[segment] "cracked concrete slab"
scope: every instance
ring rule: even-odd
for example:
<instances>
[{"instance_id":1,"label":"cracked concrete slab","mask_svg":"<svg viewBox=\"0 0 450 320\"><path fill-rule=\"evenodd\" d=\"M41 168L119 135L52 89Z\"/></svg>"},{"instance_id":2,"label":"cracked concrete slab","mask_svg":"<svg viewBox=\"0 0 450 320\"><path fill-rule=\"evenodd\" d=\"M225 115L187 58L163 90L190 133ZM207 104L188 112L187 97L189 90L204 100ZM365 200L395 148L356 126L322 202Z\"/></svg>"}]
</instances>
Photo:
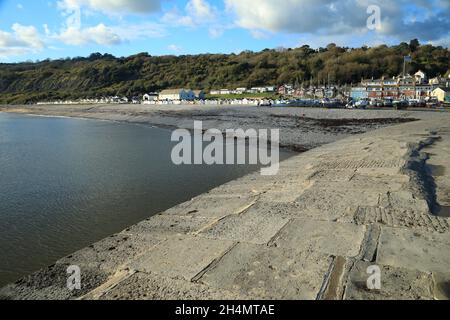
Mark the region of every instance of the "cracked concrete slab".
<instances>
[{"instance_id":1,"label":"cracked concrete slab","mask_svg":"<svg viewBox=\"0 0 450 320\"><path fill-rule=\"evenodd\" d=\"M139 256L145 252L151 249L160 243L165 239L162 235L157 236L153 235L139 234L132 235L128 234L116 234L63 258L58 262L70 265L77 265L81 267L96 268L106 271L110 274L114 272L129 261L129 260Z\"/></svg>"},{"instance_id":2,"label":"cracked concrete slab","mask_svg":"<svg viewBox=\"0 0 450 320\"><path fill-rule=\"evenodd\" d=\"M348 189L341 185L339 189L329 188L325 186L316 186L314 185L303 193L295 202L303 210L309 212L313 212L320 218L330 220L336 217L336 212L340 218L343 212L352 212L354 213L359 206L376 206L379 202L379 194L368 190Z\"/></svg>"},{"instance_id":3,"label":"cracked concrete slab","mask_svg":"<svg viewBox=\"0 0 450 320\"><path fill-rule=\"evenodd\" d=\"M316 252L277 248L248 244L239 244L223 257L219 263L205 273L198 281L209 286L239 292L249 299L300 299L315 300L320 290L326 273L332 260L330 256Z\"/></svg>"},{"instance_id":4,"label":"cracked concrete slab","mask_svg":"<svg viewBox=\"0 0 450 320\"><path fill-rule=\"evenodd\" d=\"M448 273L450 265L450 233L440 234L442 233L423 232L405 229L397 229L386 227L382 227L377 256L377 263L384 265L402 267L408 269L413 269L425 272L431 272Z\"/></svg>"},{"instance_id":5,"label":"cracked concrete slab","mask_svg":"<svg viewBox=\"0 0 450 320\"><path fill-rule=\"evenodd\" d=\"M238 293L232 292L226 290L208 287L208 286L180 279L173 279L164 277L151 273L145 273L139 272L132 275L118 284L113 288L102 294L99 298L99 300L188 300L230 300L243 299L243 296Z\"/></svg>"},{"instance_id":6,"label":"cracked concrete slab","mask_svg":"<svg viewBox=\"0 0 450 320\"><path fill-rule=\"evenodd\" d=\"M308 219L293 219L279 232L273 240L270 245L275 247L297 249L305 251L314 250L332 255L348 257L355 257L360 253L364 238L366 229L364 226L358 226L354 224L339 223L324 221L312 221Z\"/></svg>"},{"instance_id":7,"label":"cracked concrete slab","mask_svg":"<svg viewBox=\"0 0 450 320\"><path fill-rule=\"evenodd\" d=\"M131 227L126 229L123 233L134 234L166 235L173 234L189 234L197 232L216 221L214 218L205 218L187 215L186 216L182 216L163 214L159 214L148 219Z\"/></svg>"},{"instance_id":8,"label":"cracked concrete slab","mask_svg":"<svg viewBox=\"0 0 450 320\"><path fill-rule=\"evenodd\" d=\"M143 272L152 272L166 277L183 279L190 281L217 259L227 252L235 243L232 241L207 239L193 236L175 236L163 242L158 245L138 258L131 261L128 266L130 269Z\"/></svg>"},{"instance_id":9,"label":"cracked concrete slab","mask_svg":"<svg viewBox=\"0 0 450 320\"><path fill-rule=\"evenodd\" d=\"M358 261L350 270L346 287L344 299L349 300L434 300L434 294L433 281L431 273L426 273L415 270L410 270L396 267L377 265L380 269L381 286L379 290L375 289L371 290L368 287L367 282L371 274L367 272L369 267L373 265L373 263Z\"/></svg>"},{"instance_id":10,"label":"cracked concrete slab","mask_svg":"<svg viewBox=\"0 0 450 320\"><path fill-rule=\"evenodd\" d=\"M433 232L445 233L450 231L450 225L448 219L446 219L434 216L424 211L414 211L406 209L399 209L376 207L359 207L355 216L355 223L363 225L379 224L392 227L398 227L414 229Z\"/></svg>"},{"instance_id":11,"label":"cracked concrete slab","mask_svg":"<svg viewBox=\"0 0 450 320\"><path fill-rule=\"evenodd\" d=\"M423 199L417 198L412 192L404 190L399 190L401 191L388 192L381 195L379 203L379 207L388 207L396 209L414 210L419 211L425 212L429 212L429 207L427 201Z\"/></svg>"},{"instance_id":12,"label":"cracked concrete slab","mask_svg":"<svg viewBox=\"0 0 450 320\"><path fill-rule=\"evenodd\" d=\"M239 215L228 216L216 224L200 233L200 236L213 239L231 240L241 242L245 242L257 244L266 244L288 223L289 219L278 215L273 215L264 211L252 210Z\"/></svg>"},{"instance_id":13,"label":"cracked concrete slab","mask_svg":"<svg viewBox=\"0 0 450 320\"><path fill-rule=\"evenodd\" d=\"M193 217L203 218L220 219L229 215L240 213L255 203L257 196L232 196L222 195L212 196L205 195L207 196L201 196L166 211L165 214L171 214L179 216L187 215Z\"/></svg>"}]
</instances>

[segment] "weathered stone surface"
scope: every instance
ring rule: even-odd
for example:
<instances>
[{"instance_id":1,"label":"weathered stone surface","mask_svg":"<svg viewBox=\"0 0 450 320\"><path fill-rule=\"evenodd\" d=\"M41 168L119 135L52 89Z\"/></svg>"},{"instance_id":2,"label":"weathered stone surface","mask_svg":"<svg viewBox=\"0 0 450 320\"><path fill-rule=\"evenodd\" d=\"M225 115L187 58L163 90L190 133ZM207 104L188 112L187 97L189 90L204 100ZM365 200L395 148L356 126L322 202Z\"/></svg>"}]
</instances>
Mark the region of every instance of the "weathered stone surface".
<instances>
[{"instance_id":1,"label":"weathered stone surface","mask_svg":"<svg viewBox=\"0 0 450 320\"><path fill-rule=\"evenodd\" d=\"M137 257L151 249L164 240L164 237L156 237L155 235L139 234L132 235L130 234L116 234L81 250L60 260L59 262L68 265L78 265L82 270L82 274L84 268L104 270L103 271L109 274L115 273L119 269L121 268L132 259Z\"/></svg>"},{"instance_id":2,"label":"weathered stone surface","mask_svg":"<svg viewBox=\"0 0 450 320\"><path fill-rule=\"evenodd\" d=\"M379 193L392 192L401 190L408 179L405 178L405 176L387 175L381 174L376 175L372 174L362 174L358 172L350 179L352 180L348 183L348 187L363 190L371 190Z\"/></svg>"},{"instance_id":3,"label":"weathered stone surface","mask_svg":"<svg viewBox=\"0 0 450 320\"><path fill-rule=\"evenodd\" d=\"M16 282L5 287L0 290L0 300L61 300L74 299L78 298L94 289L106 281L110 274L98 268L93 268L84 266L80 266L81 270L81 290L76 290L72 291L68 289L67 284L68 276L67 269L71 264L56 263L56 264L41 270Z\"/></svg>"},{"instance_id":4,"label":"weathered stone surface","mask_svg":"<svg viewBox=\"0 0 450 320\"><path fill-rule=\"evenodd\" d=\"M292 219L277 235L271 243L274 247L297 249L305 251L314 250L332 255L336 255L348 257L355 257L360 253L366 228L362 226L351 224L340 223L324 221L312 221L308 219Z\"/></svg>"},{"instance_id":5,"label":"weathered stone surface","mask_svg":"<svg viewBox=\"0 0 450 320\"><path fill-rule=\"evenodd\" d=\"M367 285L367 281L371 275L367 273L367 268L374 264L367 262L358 261L350 271L346 287L344 299L351 300L431 300L434 298L433 291L433 282L431 274L418 271L388 266L378 266L381 271L381 290L370 290Z\"/></svg>"},{"instance_id":6,"label":"weathered stone surface","mask_svg":"<svg viewBox=\"0 0 450 320\"><path fill-rule=\"evenodd\" d=\"M281 185L275 185L269 190L264 193L263 197L264 201L276 203L292 203L307 190L314 184L308 181L305 182L301 181L294 183L288 183Z\"/></svg>"},{"instance_id":7,"label":"weathered stone surface","mask_svg":"<svg viewBox=\"0 0 450 320\"><path fill-rule=\"evenodd\" d=\"M377 263L384 265L402 267L402 268L418 270L425 272L433 272L448 273L450 264L450 233L440 234L441 233L422 232L411 230L382 227L377 257Z\"/></svg>"},{"instance_id":8,"label":"weathered stone surface","mask_svg":"<svg viewBox=\"0 0 450 320\"><path fill-rule=\"evenodd\" d=\"M413 210L424 212L429 212L428 203L423 199L418 199L415 195L408 191L402 190L403 191L389 192L385 193L380 197L379 206L382 207L386 207L393 208L399 210L408 210L415 211Z\"/></svg>"},{"instance_id":9,"label":"weathered stone surface","mask_svg":"<svg viewBox=\"0 0 450 320\"><path fill-rule=\"evenodd\" d=\"M305 191L296 201L304 211L314 212L317 216L328 220L334 218L336 219L342 217L342 213L355 212L357 207L362 206L377 206L380 198L378 193L367 190L348 189L344 185L340 185L340 189L328 188L324 186L314 186Z\"/></svg>"},{"instance_id":10,"label":"weathered stone surface","mask_svg":"<svg viewBox=\"0 0 450 320\"><path fill-rule=\"evenodd\" d=\"M444 233L450 231L450 226L447 219L437 217L425 212L415 211L404 209L385 208L379 207L359 207L355 216L355 223L364 225L377 224L393 227L405 227L413 229Z\"/></svg>"},{"instance_id":11,"label":"weathered stone surface","mask_svg":"<svg viewBox=\"0 0 450 320\"><path fill-rule=\"evenodd\" d=\"M197 232L216 221L214 218L205 218L192 216L188 215L182 216L164 214L160 214L150 218L127 229L122 233L135 234L145 234L162 235L160 236L171 234L188 234Z\"/></svg>"},{"instance_id":12,"label":"weathered stone surface","mask_svg":"<svg viewBox=\"0 0 450 320\"><path fill-rule=\"evenodd\" d=\"M404 164L404 160L399 159L383 160L384 159L376 160L367 159L359 160L352 160L342 159L344 160L332 161L325 161L316 165L315 168L319 170L342 169L349 169L372 168L401 168Z\"/></svg>"},{"instance_id":13,"label":"weathered stone surface","mask_svg":"<svg viewBox=\"0 0 450 320\"><path fill-rule=\"evenodd\" d=\"M190 281L203 270L229 250L234 245L234 241L222 241L202 238L191 236L175 236L163 242L140 257L130 262L129 267L135 271L150 272L172 278L178 278Z\"/></svg>"},{"instance_id":14,"label":"weathered stone surface","mask_svg":"<svg viewBox=\"0 0 450 320\"><path fill-rule=\"evenodd\" d=\"M335 170L320 170L314 171L314 173L309 176L308 179L309 181L330 182L349 182L354 176L357 170L353 169L337 169Z\"/></svg>"},{"instance_id":15,"label":"weathered stone surface","mask_svg":"<svg viewBox=\"0 0 450 320\"><path fill-rule=\"evenodd\" d=\"M172 214L180 216L187 215L192 217L205 218L211 218L220 219L228 215L237 214L254 204L257 198L256 196L252 196L248 197L244 196L219 196L221 195L214 196L203 196L195 198L191 201L180 205L166 211L166 214Z\"/></svg>"},{"instance_id":16,"label":"weathered stone surface","mask_svg":"<svg viewBox=\"0 0 450 320\"><path fill-rule=\"evenodd\" d=\"M229 216L220 221L215 225L201 233L201 236L213 239L218 239L231 240L241 242L247 242L257 244L266 244L288 223L289 219L278 215L274 215L261 211L253 210L239 215L235 215Z\"/></svg>"},{"instance_id":17,"label":"weathered stone surface","mask_svg":"<svg viewBox=\"0 0 450 320\"><path fill-rule=\"evenodd\" d=\"M435 299L440 300L450 300L450 272L445 274L438 273L433 273L434 291L434 295Z\"/></svg>"},{"instance_id":18,"label":"weathered stone surface","mask_svg":"<svg viewBox=\"0 0 450 320\"><path fill-rule=\"evenodd\" d=\"M239 244L228 253L211 269L207 271L199 281L209 286L240 292L248 299L306 299L311 300L316 298L321 288L326 273L332 260L328 255L311 252L301 252L297 250L274 248L264 246L248 244Z\"/></svg>"},{"instance_id":19,"label":"weathered stone surface","mask_svg":"<svg viewBox=\"0 0 450 320\"><path fill-rule=\"evenodd\" d=\"M155 274L138 272L117 284L116 286L99 297L100 300L230 300L241 299L244 297L236 293L215 288L211 288L202 284L194 283L184 280L167 278Z\"/></svg>"}]
</instances>

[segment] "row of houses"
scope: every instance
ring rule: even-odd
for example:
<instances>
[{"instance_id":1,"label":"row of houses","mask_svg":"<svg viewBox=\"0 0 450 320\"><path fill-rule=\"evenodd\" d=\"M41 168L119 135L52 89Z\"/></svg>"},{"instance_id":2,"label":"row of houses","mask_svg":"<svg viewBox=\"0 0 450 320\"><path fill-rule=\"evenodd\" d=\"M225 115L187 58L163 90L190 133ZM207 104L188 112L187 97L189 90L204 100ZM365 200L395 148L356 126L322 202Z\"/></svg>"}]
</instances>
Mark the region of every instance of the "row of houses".
<instances>
[{"instance_id":1,"label":"row of houses","mask_svg":"<svg viewBox=\"0 0 450 320\"><path fill-rule=\"evenodd\" d=\"M276 87L274 86L266 86L264 87L254 87L249 89L244 87L233 89L234 90L229 89L211 90L210 93L212 95L232 95L234 94L239 95L248 93L248 94L269 93L276 92Z\"/></svg>"},{"instance_id":2,"label":"row of houses","mask_svg":"<svg viewBox=\"0 0 450 320\"><path fill-rule=\"evenodd\" d=\"M324 86L303 88L298 88L291 85L283 85L278 88L278 94L285 96L290 96L296 98L336 98L343 89L335 86Z\"/></svg>"},{"instance_id":3,"label":"row of houses","mask_svg":"<svg viewBox=\"0 0 450 320\"><path fill-rule=\"evenodd\" d=\"M180 89L167 89L169 90L164 90L159 93L152 93L144 94L142 101L145 104L150 102L159 101L183 101L204 100L206 96L203 90Z\"/></svg>"},{"instance_id":4,"label":"row of houses","mask_svg":"<svg viewBox=\"0 0 450 320\"><path fill-rule=\"evenodd\" d=\"M140 103L140 99L138 97L128 98L129 97L109 96L111 97L92 98L88 98L73 100L63 100L49 101L45 101L37 102L37 105L47 105L51 104L58 105L65 105L88 104L127 104L131 103L132 104L136 104Z\"/></svg>"},{"instance_id":5,"label":"row of houses","mask_svg":"<svg viewBox=\"0 0 450 320\"><path fill-rule=\"evenodd\" d=\"M435 97L440 92L444 92L444 99L440 102L445 102L445 93L450 86L450 78L436 78L428 80L425 73L419 70L414 76L408 75L389 78L362 80L360 84L356 87L352 87L350 95L353 100L369 99L372 100L390 99L394 100L399 99L418 99L420 100L431 97Z\"/></svg>"}]
</instances>

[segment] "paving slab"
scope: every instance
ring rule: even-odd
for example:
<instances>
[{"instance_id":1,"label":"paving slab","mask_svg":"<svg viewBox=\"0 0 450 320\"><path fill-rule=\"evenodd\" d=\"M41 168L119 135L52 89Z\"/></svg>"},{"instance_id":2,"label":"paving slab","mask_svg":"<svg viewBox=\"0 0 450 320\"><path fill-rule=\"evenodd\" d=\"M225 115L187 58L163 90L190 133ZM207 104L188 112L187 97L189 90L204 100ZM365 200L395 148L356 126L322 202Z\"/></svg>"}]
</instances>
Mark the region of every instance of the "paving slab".
<instances>
[{"instance_id":1,"label":"paving slab","mask_svg":"<svg viewBox=\"0 0 450 320\"><path fill-rule=\"evenodd\" d=\"M368 290L367 281L372 274L367 273L368 269L373 263L358 261L350 270L347 281L344 299L349 300L434 300L433 279L431 273L426 273L415 270L410 270L396 267L377 265L382 273L380 274L381 284L380 290Z\"/></svg>"},{"instance_id":2,"label":"paving slab","mask_svg":"<svg viewBox=\"0 0 450 320\"><path fill-rule=\"evenodd\" d=\"M119 269L127 264L130 260L135 258L150 250L163 241L165 237L161 235L135 234L136 235L126 234L116 234L63 258L58 262L68 265L79 265L81 269L88 268L103 270L109 274L115 273Z\"/></svg>"},{"instance_id":3,"label":"paving slab","mask_svg":"<svg viewBox=\"0 0 450 320\"><path fill-rule=\"evenodd\" d=\"M229 215L240 213L255 203L257 196L234 196L220 195L214 196L202 195L190 201L168 210L164 213L169 214L173 214L179 216L187 215L188 216L202 218L211 218L220 219Z\"/></svg>"},{"instance_id":4,"label":"paving slab","mask_svg":"<svg viewBox=\"0 0 450 320\"><path fill-rule=\"evenodd\" d=\"M433 273L434 291L434 295L435 299L440 300L450 300L450 272L445 274L435 272Z\"/></svg>"},{"instance_id":5,"label":"paving slab","mask_svg":"<svg viewBox=\"0 0 450 320\"><path fill-rule=\"evenodd\" d=\"M214 225L200 233L200 236L213 239L231 240L239 242L245 242L257 244L266 244L288 223L289 219L279 215L274 215L266 212L263 206L262 210L252 210L239 215L232 215L225 218L218 222Z\"/></svg>"},{"instance_id":6,"label":"paving slab","mask_svg":"<svg viewBox=\"0 0 450 320\"><path fill-rule=\"evenodd\" d=\"M211 269L206 272L198 281L212 287L240 292L247 299L301 299L314 300L319 293L332 260L330 256L314 252L301 252L297 250L277 248L271 248L266 246L247 244L242 243L237 245L229 252Z\"/></svg>"},{"instance_id":7,"label":"paving slab","mask_svg":"<svg viewBox=\"0 0 450 320\"><path fill-rule=\"evenodd\" d=\"M191 234L199 231L217 220L213 218L205 218L187 215L184 216L170 215L164 213L152 217L131 227L126 229L123 233L132 234L150 234L157 235L180 234Z\"/></svg>"},{"instance_id":8,"label":"paving slab","mask_svg":"<svg viewBox=\"0 0 450 320\"><path fill-rule=\"evenodd\" d=\"M388 207L396 209L417 210L425 212L430 212L429 207L427 201L423 199L417 198L414 194L409 191L405 190L400 191L388 192L381 195L379 203L379 207Z\"/></svg>"},{"instance_id":9,"label":"paving slab","mask_svg":"<svg viewBox=\"0 0 450 320\"><path fill-rule=\"evenodd\" d=\"M360 253L366 230L365 226L358 226L354 224L339 223L324 221L313 221L309 219L293 219L279 232L273 240L270 245L275 247L297 249L306 251L309 250L314 250L328 254L337 256L354 257Z\"/></svg>"},{"instance_id":10,"label":"paving slab","mask_svg":"<svg viewBox=\"0 0 450 320\"><path fill-rule=\"evenodd\" d=\"M219 289L209 287L205 285L184 280L167 278L151 273L146 273L138 272L125 279L99 297L99 300L188 300L234 300L243 298L241 294Z\"/></svg>"},{"instance_id":11,"label":"paving slab","mask_svg":"<svg viewBox=\"0 0 450 320\"><path fill-rule=\"evenodd\" d=\"M447 219L431 215L430 213L416 210L400 209L377 207L359 207L355 216L355 223L363 225L379 224L392 227L400 227L426 231L443 233L450 232L450 228L449 219Z\"/></svg>"},{"instance_id":12,"label":"paving slab","mask_svg":"<svg viewBox=\"0 0 450 320\"><path fill-rule=\"evenodd\" d=\"M130 262L129 267L130 269L143 272L152 272L159 275L171 278L183 279L190 281L203 270L229 250L235 243L232 241L207 239L193 236L174 236L156 246L156 247L140 257Z\"/></svg>"},{"instance_id":13,"label":"paving slab","mask_svg":"<svg viewBox=\"0 0 450 320\"><path fill-rule=\"evenodd\" d=\"M384 265L402 267L402 268L419 270L425 272L431 272L448 273L450 268L450 233L445 233L421 232L413 230L382 227L378 249L377 258L377 263Z\"/></svg>"},{"instance_id":14,"label":"paving slab","mask_svg":"<svg viewBox=\"0 0 450 320\"><path fill-rule=\"evenodd\" d=\"M318 170L313 172L308 178L309 181L332 182L347 182L351 180L355 174L356 170L352 169L338 169L336 170Z\"/></svg>"},{"instance_id":15,"label":"paving slab","mask_svg":"<svg viewBox=\"0 0 450 320\"><path fill-rule=\"evenodd\" d=\"M353 211L353 214L359 206L376 206L379 202L379 194L367 190L349 189L341 186L339 189L329 188L322 186L318 186L314 185L314 186L305 191L295 202L305 211L311 212L315 212L316 215L325 219L329 219L338 213L339 217L344 212Z\"/></svg>"},{"instance_id":16,"label":"paving slab","mask_svg":"<svg viewBox=\"0 0 450 320\"><path fill-rule=\"evenodd\" d=\"M98 268L93 268L85 266L81 267L81 290L75 290L71 291L67 287L68 274L66 269L71 265L62 263L56 263L56 264L40 270L12 284L6 286L0 289L0 300L65 300L76 299L96 288L108 280L110 274Z\"/></svg>"}]
</instances>

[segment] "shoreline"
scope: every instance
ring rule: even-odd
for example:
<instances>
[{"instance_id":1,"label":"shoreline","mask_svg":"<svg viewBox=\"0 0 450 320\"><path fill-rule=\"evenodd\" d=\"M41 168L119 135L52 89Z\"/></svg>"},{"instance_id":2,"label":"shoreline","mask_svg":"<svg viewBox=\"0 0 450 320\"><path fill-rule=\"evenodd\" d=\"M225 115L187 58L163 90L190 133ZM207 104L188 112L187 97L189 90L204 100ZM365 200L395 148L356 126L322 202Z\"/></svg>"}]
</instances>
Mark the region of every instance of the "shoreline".
<instances>
[{"instance_id":1,"label":"shoreline","mask_svg":"<svg viewBox=\"0 0 450 320\"><path fill-rule=\"evenodd\" d=\"M404 122L430 118L438 118L440 113L419 111L367 110L328 109L310 108L270 108L234 106L166 106L130 105L77 105L73 106L59 105L31 106L0 106L0 111L20 114L102 120L120 123L136 124L171 130L178 129L187 129L192 131L194 120L203 121L204 130L215 128L223 132L227 129L257 129L280 128L280 147L296 152L301 152L357 134L363 133L376 129Z\"/></svg>"}]
</instances>

